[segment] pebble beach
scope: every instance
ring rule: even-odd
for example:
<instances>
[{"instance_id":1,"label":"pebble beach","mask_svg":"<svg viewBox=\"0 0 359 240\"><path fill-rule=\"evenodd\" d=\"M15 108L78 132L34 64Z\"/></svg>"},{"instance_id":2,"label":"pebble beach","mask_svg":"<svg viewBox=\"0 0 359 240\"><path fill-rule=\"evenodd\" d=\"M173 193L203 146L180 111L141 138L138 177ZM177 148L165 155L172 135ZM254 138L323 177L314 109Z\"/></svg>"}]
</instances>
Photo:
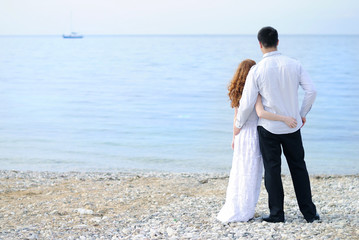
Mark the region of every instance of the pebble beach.
<instances>
[{"instance_id":1,"label":"pebble beach","mask_svg":"<svg viewBox=\"0 0 359 240\"><path fill-rule=\"evenodd\" d=\"M266 223L261 220L262 216L268 214L267 194L263 184L254 219L248 222L223 224L215 219L224 202L228 178L227 174L209 174L146 172L98 172L38 172L1 170L0 175L0 239L197 239L359 239L359 175L334 176L324 175L311 176L313 200L322 219L313 223L306 223L298 208L290 176L282 176L285 192L285 223Z\"/></svg>"}]
</instances>

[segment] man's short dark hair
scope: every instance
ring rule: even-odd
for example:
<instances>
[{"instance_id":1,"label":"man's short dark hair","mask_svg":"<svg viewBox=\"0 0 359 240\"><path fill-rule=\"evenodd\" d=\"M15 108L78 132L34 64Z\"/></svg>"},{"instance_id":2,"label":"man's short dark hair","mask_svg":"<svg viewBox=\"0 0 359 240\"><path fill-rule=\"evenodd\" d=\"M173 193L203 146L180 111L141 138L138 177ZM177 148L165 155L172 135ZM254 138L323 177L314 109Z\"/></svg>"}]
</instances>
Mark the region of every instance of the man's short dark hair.
<instances>
[{"instance_id":1,"label":"man's short dark hair","mask_svg":"<svg viewBox=\"0 0 359 240\"><path fill-rule=\"evenodd\" d=\"M268 26L269 27L264 27L259 31L257 36L258 40L263 46L265 48L276 47L278 42L278 34L277 30L272 27Z\"/></svg>"}]
</instances>

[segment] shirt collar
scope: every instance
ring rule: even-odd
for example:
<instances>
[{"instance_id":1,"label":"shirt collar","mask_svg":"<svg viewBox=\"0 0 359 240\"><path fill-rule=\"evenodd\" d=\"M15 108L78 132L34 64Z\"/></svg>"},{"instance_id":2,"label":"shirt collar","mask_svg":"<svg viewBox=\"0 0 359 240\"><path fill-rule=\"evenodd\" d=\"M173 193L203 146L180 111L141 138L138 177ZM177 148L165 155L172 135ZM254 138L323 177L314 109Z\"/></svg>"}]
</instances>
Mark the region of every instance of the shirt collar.
<instances>
[{"instance_id":1,"label":"shirt collar","mask_svg":"<svg viewBox=\"0 0 359 240\"><path fill-rule=\"evenodd\" d=\"M275 55L279 55L282 54L278 51L271 51L273 52L269 52L263 55L263 58L268 57Z\"/></svg>"}]
</instances>

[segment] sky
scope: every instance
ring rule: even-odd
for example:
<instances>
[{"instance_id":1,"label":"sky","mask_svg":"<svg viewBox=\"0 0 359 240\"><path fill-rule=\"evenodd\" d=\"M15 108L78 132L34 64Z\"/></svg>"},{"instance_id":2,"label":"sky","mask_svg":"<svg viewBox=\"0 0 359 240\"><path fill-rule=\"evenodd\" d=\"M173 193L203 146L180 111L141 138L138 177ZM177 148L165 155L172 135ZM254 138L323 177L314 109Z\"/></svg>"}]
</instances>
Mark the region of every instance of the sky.
<instances>
[{"instance_id":1,"label":"sky","mask_svg":"<svg viewBox=\"0 0 359 240\"><path fill-rule=\"evenodd\" d=\"M353 0L273 0L267 1L257 0L127 0L0 0L0 35L57 35L74 31L84 34L211 34L256 34L262 26L273 26L282 34L359 34L359 0Z\"/></svg>"}]
</instances>

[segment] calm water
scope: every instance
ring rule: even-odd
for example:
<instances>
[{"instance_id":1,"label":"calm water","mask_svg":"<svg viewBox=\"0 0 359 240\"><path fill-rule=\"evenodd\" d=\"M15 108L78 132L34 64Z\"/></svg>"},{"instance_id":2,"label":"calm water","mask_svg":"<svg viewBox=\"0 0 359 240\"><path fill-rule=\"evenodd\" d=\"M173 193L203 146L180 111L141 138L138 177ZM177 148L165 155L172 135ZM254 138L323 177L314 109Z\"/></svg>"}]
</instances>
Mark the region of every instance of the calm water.
<instances>
[{"instance_id":1,"label":"calm water","mask_svg":"<svg viewBox=\"0 0 359 240\"><path fill-rule=\"evenodd\" d=\"M261 55L255 36L121 36L105 37L87 36L83 39L72 40L53 37L0 37L0 169L69 171L73 170L88 171L129 170L134 169L183 172L229 172L232 158L231 144L233 111L228 103L226 87L238 63L245 58L251 58L259 62ZM299 59L310 74L318 90L317 100L307 119L307 123L302 132L306 151L306 161L311 174L322 173L345 174L359 173L359 36L281 36L279 49L282 53Z\"/></svg>"}]
</instances>

